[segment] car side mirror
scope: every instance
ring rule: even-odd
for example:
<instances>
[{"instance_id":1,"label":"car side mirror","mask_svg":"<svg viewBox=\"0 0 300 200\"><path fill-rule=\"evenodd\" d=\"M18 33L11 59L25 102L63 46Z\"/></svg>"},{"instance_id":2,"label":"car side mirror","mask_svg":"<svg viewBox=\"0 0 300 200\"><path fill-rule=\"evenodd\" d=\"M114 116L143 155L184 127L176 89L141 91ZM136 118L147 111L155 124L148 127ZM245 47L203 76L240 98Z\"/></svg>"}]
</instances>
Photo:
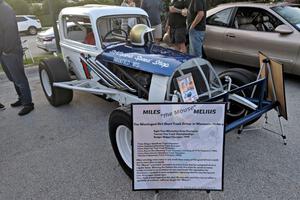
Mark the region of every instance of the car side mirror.
<instances>
[{"instance_id":1,"label":"car side mirror","mask_svg":"<svg viewBox=\"0 0 300 200\"><path fill-rule=\"evenodd\" d=\"M284 24L283 24L281 25L280 25L275 28L275 32L282 34L290 34L294 32L290 27Z\"/></svg>"}]
</instances>

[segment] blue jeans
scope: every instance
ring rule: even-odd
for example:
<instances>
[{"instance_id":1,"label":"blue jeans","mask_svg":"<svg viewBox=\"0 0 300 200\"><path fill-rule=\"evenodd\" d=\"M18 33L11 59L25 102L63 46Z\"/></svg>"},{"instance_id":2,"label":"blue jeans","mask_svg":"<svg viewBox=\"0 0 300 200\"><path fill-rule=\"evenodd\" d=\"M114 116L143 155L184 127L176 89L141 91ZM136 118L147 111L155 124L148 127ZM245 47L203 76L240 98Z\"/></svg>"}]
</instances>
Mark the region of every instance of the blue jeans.
<instances>
[{"instance_id":1,"label":"blue jeans","mask_svg":"<svg viewBox=\"0 0 300 200\"><path fill-rule=\"evenodd\" d=\"M194 55L200 57L202 57L202 48L204 40L205 32L206 31L199 31L194 29L190 29L189 32L189 54Z\"/></svg>"},{"instance_id":2,"label":"blue jeans","mask_svg":"<svg viewBox=\"0 0 300 200\"><path fill-rule=\"evenodd\" d=\"M32 103L32 99L30 87L24 69L22 52L18 53L16 53L4 54L0 55L0 59L3 69L7 76L9 80L13 82L17 93L23 105L29 105Z\"/></svg>"}]
</instances>

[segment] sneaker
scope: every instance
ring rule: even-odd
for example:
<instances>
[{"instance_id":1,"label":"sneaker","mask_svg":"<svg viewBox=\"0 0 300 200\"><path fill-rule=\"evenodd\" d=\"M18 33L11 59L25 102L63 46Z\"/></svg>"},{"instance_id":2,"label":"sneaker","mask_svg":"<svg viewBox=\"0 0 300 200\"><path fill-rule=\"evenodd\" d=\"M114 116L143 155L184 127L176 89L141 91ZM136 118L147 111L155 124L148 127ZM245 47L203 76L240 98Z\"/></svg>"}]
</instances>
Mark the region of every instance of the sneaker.
<instances>
[{"instance_id":1,"label":"sneaker","mask_svg":"<svg viewBox=\"0 0 300 200\"><path fill-rule=\"evenodd\" d=\"M4 105L0 103L0 110L5 110L5 106Z\"/></svg>"},{"instance_id":2,"label":"sneaker","mask_svg":"<svg viewBox=\"0 0 300 200\"><path fill-rule=\"evenodd\" d=\"M31 112L34 108L34 104L32 103L28 105L25 105L18 114L20 116L26 115L27 114Z\"/></svg>"},{"instance_id":3,"label":"sneaker","mask_svg":"<svg viewBox=\"0 0 300 200\"><path fill-rule=\"evenodd\" d=\"M18 107L22 105L22 103L20 99L15 102L11 104L11 107Z\"/></svg>"}]
</instances>

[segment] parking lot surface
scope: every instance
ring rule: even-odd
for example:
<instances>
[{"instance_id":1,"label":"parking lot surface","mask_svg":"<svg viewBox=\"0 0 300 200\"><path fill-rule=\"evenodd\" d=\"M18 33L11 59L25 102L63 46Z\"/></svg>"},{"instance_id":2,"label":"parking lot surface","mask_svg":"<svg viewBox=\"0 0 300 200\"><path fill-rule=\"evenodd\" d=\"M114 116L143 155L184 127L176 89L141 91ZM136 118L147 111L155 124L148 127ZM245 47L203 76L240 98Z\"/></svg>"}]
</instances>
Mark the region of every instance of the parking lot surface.
<instances>
[{"instance_id":1,"label":"parking lot surface","mask_svg":"<svg viewBox=\"0 0 300 200\"><path fill-rule=\"evenodd\" d=\"M45 97L39 82L37 70L33 68L27 70L35 105L35 110L27 116L21 117L17 115L19 109L9 107L9 103L14 102L16 97L12 84L4 78L0 78L0 101L6 105L7 109L0 112L0 200L17 199L62 199L66 200L70 199L131 200L152 200L155 192L151 191L133 192L131 181L121 169L113 153L108 134L108 120L110 112L119 105L115 103L110 103L96 96L87 93L75 92L73 101L68 105L57 108L50 106ZM278 199L295 200L300 199L300 136L299 132L300 128L299 120L300 116L300 81L293 77L286 77L286 92L288 105L289 121L282 121L287 137L288 146L284 146L281 137L262 130L246 132L238 136L235 130L226 135L225 144L224 191L220 192L211 192L211 199L245 200L250 199ZM210 199L205 191L161 191L159 196L161 200L199 200ZM276 113L272 112L268 115L275 130L279 130ZM263 121L262 119L252 127L260 127Z\"/></svg>"}]
</instances>

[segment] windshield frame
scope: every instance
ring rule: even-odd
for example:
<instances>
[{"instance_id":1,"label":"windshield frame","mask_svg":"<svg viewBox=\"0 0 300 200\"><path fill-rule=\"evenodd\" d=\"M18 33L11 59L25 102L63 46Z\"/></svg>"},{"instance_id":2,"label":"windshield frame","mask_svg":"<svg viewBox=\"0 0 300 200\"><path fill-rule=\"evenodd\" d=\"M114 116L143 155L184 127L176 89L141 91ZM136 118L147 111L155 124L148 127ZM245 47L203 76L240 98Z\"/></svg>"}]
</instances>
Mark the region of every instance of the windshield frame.
<instances>
[{"instance_id":1,"label":"windshield frame","mask_svg":"<svg viewBox=\"0 0 300 200\"><path fill-rule=\"evenodd\" d=\"M104 49L107 47L103 44L106 43L102 40L100 27L99 25L99 21L104 19L106 18L110 19L119 18L119 19L126 18L139 18L137 17L143 18L145 19L148 27L152 27L150 26L150 22L148 16L144 15L136 14L119 14L117 15L108 15L100 17L96 20L96 24L97 32L101 45L102 49ZM154 35L150 34L151 36L151 41L154 41L153 36ZM128 32L128 36L129 38L129 34Z\"/></svg>"}]
</instances>

